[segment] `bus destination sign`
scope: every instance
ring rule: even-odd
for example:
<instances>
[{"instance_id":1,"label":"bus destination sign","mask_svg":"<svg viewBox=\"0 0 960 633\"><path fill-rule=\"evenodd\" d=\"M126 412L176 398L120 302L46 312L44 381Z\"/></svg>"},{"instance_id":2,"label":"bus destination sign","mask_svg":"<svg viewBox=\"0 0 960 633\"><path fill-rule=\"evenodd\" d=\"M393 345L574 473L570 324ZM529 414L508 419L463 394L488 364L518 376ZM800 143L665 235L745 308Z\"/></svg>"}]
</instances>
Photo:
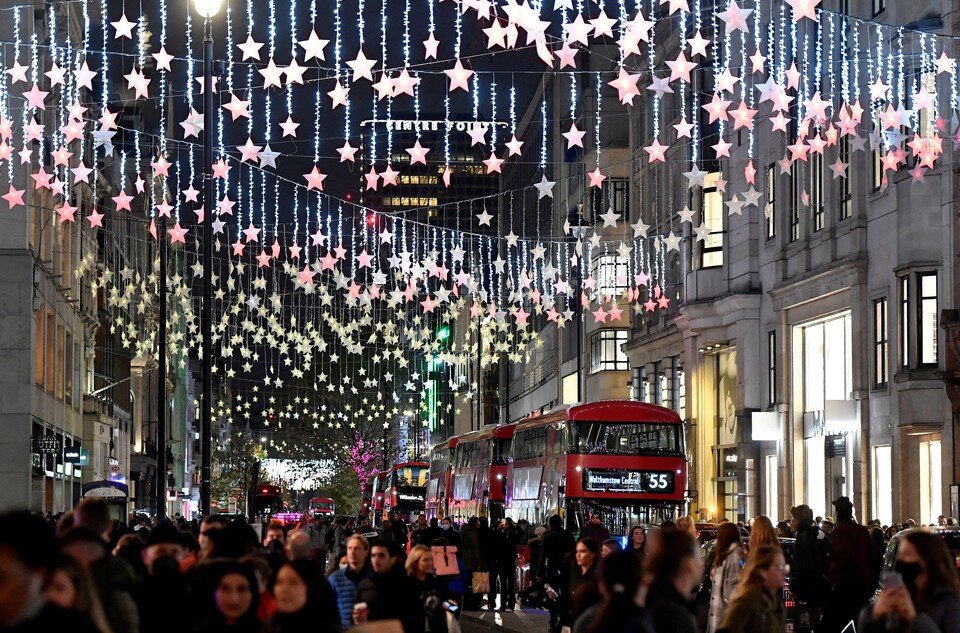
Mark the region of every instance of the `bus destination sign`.
<instances>
[{"instance_id":1,"label":"bus destination sign","mask_svg":"<svg viewBox=\"0 0 960 633\"><path fill-rule=\"evenodd\" d=\"M612 469L583 469L583 489L589 491L623 492L638 493L673 493L675 488L674 473L669 471L647 471Z\"/></svg>"}]
</instances>

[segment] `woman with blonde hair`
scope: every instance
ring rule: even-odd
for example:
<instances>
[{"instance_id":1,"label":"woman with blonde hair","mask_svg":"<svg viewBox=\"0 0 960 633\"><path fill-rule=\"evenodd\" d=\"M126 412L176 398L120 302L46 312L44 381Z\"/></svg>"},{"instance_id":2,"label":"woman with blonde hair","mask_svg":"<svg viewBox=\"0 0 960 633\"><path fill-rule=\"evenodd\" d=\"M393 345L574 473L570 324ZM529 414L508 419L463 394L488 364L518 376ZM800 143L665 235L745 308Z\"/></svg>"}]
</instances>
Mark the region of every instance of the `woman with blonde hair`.
<instances>
[{"instance_id":1,"label":"woman with blonde hair","mask_svg":"<svg viewBox=\"0 0 960 633\"><path fill-rule=\"evenodd\" d=\"M786 583L790 572L783 553L779 546L764 545L753 550L748 563L743 571L742 581L735 591L718 630L724 633L781 633L786 630L784 604L779 595Z\"/></svg>"},{"instance_id":2,"label":"woman with blonde hair","mask_svg":"<svg viewBox=\"0 0 960 633\"><path fill-rule=\"evenodd\" d=\"M779 543L774 526L769 518L763 515L758 515L754 520L751 529L747 555L752 557L752 553L766 546L772 546L779 547Z\"/></svg>"},{"instance_id":3,"label":"woman with blonde hair","mask_svg":"<svg viewBox=\"0 0 960 633\"><path fill-rule=\"evenodd\" d=\"M676 523L677 528L690 534L694 539L698 539L698 535L694 519L690 515L686 515L679 518Z\"/></svg>"},{"instance_id":4,"label":"woman with blonde hair","mask_svg":"<svg viewBox=\"0 0 960 633\"><path fill-rule=\"evenodd\" d=\"M719 526L710 564L709 574L711 585L707 631L713 633L718 630L731 601L740 583L744 557L739 530L735 524L727 522Z\"/></svg>"}]
</instances>

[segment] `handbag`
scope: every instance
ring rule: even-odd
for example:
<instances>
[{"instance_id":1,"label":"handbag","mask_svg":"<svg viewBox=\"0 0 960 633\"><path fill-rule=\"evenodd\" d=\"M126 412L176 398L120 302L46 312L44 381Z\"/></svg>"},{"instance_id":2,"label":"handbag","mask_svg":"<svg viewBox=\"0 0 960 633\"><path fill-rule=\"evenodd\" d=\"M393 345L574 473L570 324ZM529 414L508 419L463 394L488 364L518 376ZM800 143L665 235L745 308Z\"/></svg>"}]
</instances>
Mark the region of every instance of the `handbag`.
<instances>
[{"instance_id":1,"label":"handbag","mask_svg":"<svg viewBox=\"0 0 960 633\"><path fill-rule=\"evenodd\" d=\"M490 588L489 572L473 572L471 580L472 593L478 594L489 593Z\"/></svg>"},{"instance_id":2,"label":"handbag","mask_svg":"<svg viewBox=\"0 0 960 633\"><path fill-rule=\"evenodd\" d=\"M459 569L457 561L457 548L454 546L432 546L431 551L434 570L436 576L454 576L459 574Z\"/></svg>"}]
</instances>

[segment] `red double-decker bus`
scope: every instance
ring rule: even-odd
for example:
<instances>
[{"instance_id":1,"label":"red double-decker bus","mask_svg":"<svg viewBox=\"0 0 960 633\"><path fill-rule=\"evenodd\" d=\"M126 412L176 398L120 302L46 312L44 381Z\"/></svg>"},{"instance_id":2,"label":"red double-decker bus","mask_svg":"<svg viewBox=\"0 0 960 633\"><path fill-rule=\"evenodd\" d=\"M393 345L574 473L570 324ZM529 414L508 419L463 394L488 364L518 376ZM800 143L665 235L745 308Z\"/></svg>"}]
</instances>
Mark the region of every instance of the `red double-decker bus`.
<instances>
[{"instance_id":1,"label":"red double-decker bus","mask_svg":"<svg viewBox=\"0 0 960 633\"><path fill-rule=\"evenodd\" d=\"M449 513L455 520L463 522L474 516L489 516L491 521L498 521L505 516L504 506L508 456L516 424L486 428L459 436L451 465L450 487L448 491L448 503Z\"/></svg>"},{"instance_id":2,"label":"red double-decker bus","mask_svg":"<svg viewBox=\"0 0 960 633\"><path fill-rule=\"evenodd\" d=\"M534 524L544 524L553 513L564 515L571 530L579 531L591 514L598 514L611 534L626 535L632 525L654 523L674 518L685 509L687 476L682 419L674 411L660 406L630 401L605 401L567 406L520 422L514 433L508 475L506 514L516 520L524 518Z\"/></svg>"},{"instance_id":3,"label":"red double-decker bus","mask_svg":"<svg viewBox=\"0 0 960 633\"><path fill-rule=\"evenodd\" d=\"M389 479L389 471L381 471L374 474L371 478L371 488L370 517L371 523L374 527L379 528L383 526L383 517L384 501Z\"/></svg>"},{"instance_id":4,"label":"red double-decker bus","mask_svg":"<svg viewBox=\"0 0 960 633\"><path fill-rule=\"evenodd\" d=\"M433 518L441 519L448 514L447 500L447 493L449 489L450 477L450 466L453 454L458 441L458 437L453 437L438 444L431 450L430 465L425 496L425 514L428 519Z\"/></svg>"},{"instance_id":5,"label":"red double-decker bus","mask_svg":"<svg viewBox=\"0 0 960 633\"><path fill-rule=\"evenodd\" d=\"M321 497L315 497L310 499L309 504L309 511L316 517L324 516L325 517L333 517L335 513L335 503L333 499Z\"/></svg>"},{"instance_id":6,"label":"red double-decker bus","mask_svg":"<svg viewBox=\"0 0 960 633\"><path fill-rule=\"evenodd\" d=\"M425 462L404 462L393 465L388 474L383 503L383 519L398 511L403 520L410 523L416 519L418 514L425 512L425 499L427 476L429 472L429 464Z\"/></svg>"}]
</instances>

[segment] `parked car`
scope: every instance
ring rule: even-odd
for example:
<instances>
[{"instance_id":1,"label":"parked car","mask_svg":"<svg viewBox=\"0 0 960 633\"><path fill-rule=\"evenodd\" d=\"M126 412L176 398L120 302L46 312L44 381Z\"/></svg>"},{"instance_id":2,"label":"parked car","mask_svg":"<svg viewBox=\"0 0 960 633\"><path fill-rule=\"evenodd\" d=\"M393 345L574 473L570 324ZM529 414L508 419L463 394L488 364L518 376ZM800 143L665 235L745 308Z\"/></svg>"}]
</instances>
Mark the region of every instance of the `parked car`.
<instances>
[{"instance_id":1,"label":"parked car","mask_svg":"<svg viewBox=\"0 0 960 633\"><path fill-rule=\"evenodd\" d=\"M935 528L912 528L901 531L894 535L888 543L885 551L879 576L881 582L875 590L874 599L879 593L884 575L893 570L897 552L906 535L919 530L927 530L942 538L954 558L956 566L960 569L960 527L937 527Z\"/></svg>"}]
</instances>

